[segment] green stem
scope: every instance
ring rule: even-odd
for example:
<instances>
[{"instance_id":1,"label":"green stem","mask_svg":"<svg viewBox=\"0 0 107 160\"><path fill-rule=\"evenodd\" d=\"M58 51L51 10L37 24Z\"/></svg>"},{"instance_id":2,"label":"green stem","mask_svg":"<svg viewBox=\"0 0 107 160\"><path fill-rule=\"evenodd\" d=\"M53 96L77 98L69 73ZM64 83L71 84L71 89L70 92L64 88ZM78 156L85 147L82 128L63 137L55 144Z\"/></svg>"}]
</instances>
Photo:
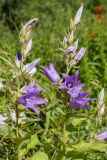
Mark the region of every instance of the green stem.
<instances>
[{"instance_id":1,"label":"green stem","mask_svg":"<svg viewBox=\"0 0 107 160\"><path fill-rule=\"evenodd\" d=\"M19 143L18 145L19 137L19 127L18 120L19 116L18 109L18 103L16 106L16 131L17 145L17 159L20 160L21 160L19 153Z\"/></svg>"}]
</instances>

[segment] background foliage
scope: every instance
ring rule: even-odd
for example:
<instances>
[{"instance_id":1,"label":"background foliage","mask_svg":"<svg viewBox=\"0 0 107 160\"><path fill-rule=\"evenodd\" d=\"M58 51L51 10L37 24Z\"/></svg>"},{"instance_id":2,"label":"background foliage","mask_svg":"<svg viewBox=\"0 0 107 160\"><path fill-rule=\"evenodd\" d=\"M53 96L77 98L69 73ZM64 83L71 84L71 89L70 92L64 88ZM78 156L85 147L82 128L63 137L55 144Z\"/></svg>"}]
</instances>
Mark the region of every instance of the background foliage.
<instances>
[{"instance_id":1,"label":"background foliage","mask_svg":"<svg viewBox=\"0 0 107 160\"><path fill-rule=\"evenodd\" d=\"M13 57L16 53L16 52L20 47L18 39L18 34L22 24L34 17L38 17L40 19L38 24L34 28L33 42L33 46L32 53L29 57L30 61L38 57L42 57L41 64L48 64L48 62L53 60L57 61L57 66L58 70L64 70L65 68L63 61L63 58L61 58L60 43L67 29L69 22L70 18L74 15L76 10L77 10L83 1L84 5L84 10L81 23L78 28L77 37L79 38L80 46L84 46L87 47L87 52L84 57L79 64L78 67L80 71L80 77L81 81L85 83L86 88L90 88L90 93L93 97L97 98L99 92L102 87L106 88L105 89L105 99L107 99L107 95L106 91L107 85L107 23L107 0L82 0L84 1L78 0L59 0L35 0L30 1L28 0L2 0L0 4L0 54L3 55L7 54L14 61ZM90 142L90 146L87 146L87 144L80 143L79 140L79 135L78 140L76 139L77 135L77 130L80 131L81 135L84 134L84 129L86 129L89 135L89 130L93 135L95 125L92 121L94 113L95 114L94 106L90 112L86 111L87 115L91 117L91 119L84 122L85 119L81 119L77 121L74 119L70 125L68 119L68 130L62 135L58 135L59 133L54 128L54 121L60 125L60 119L63 119L65 112L59 109L64 106L55 98L57 93L54 89L50 89L48 84L44 83L44 78L46 82L47 81L44 76L40 77L39 73L37 76L38 82L50 96L50 100L51 104L47 109L46 122L43 114L41 119L37 118L32 114L32 117L28 111L28 125L23 126L23 130L30 133L31 126L35 127L34 123L36 122L36 130L38 131L40 126L40 129L38 135L30 135L24 139L24 143L23 140L20 145L27 147L29 157L38 150L38 152L33 159L39 155L43 156L47 160L47 155L44 155L46 152L50 158L52 153L53 153L55 145L57 146L57 150L61 150L57 156L56 160L68 160L71 158L76 160L76 158L84 159L91 160L96 160L96 155L98 160L102 160L107 158L107 152L102 152L96 151L90 152L90 148L93 146L93 142ZM15 154L14 143L7 137L3 149L0 145L0 155L2 160L6 158L6 154L12 155L8 159L14 159L13 155ZM64 137L65 139L69 136L67 131L72 130L72 126L75 132L72 136L73 142L74 143L79 142L78 146L73 149L68 146L64 148ZM0 67L0 79L2 74L3 76L8 75L7 82L10 77L8 73L8 67L5 66L4 62L0 59L0 66L2 66L3 70ZM0 109L5 112L5 107L7 95L0 93ZM99 6L99 5L103 7L101 13L95 11L95 6ZM52 130L47 134L50 121L50 115L52 123L50 127ZM10 153L5 149L9 147L8 143L13 145L9 151ZM54 145L50 143L50 137L53 136ZM62 144L57 144L57 141L62 138ZM80 152L81 148L84 150L87 148L84 154ZM25 154L23 147L21 148L21 154ZM54 114L52 111L51 106L55 109ZM45 126L45 132L42 134L42 130ZM28 144L28 138L31 145L29 148ZM65 155L65 148L66 148L67 152L66 158ZM104 128L106 128L106 120L104 123ZM101 14L100 18L97 17L97 14ZM57 113L62 113L58 118ZM82 127L78 125L82 122ZM87 139L88 139L92 136L88 135ZM105 151L105 146L101 149ZM87 129L86 127L87 123L89 123ZM31 149L37 146L34 150ZM61 130L60 126L58 130ZM6 131L6 129L2 132ZM12 136L14 137L14 133ZM97 143L95 147L96 149ZM79 151L77 155L78 149Z\"/></svg>"}]
</instances>

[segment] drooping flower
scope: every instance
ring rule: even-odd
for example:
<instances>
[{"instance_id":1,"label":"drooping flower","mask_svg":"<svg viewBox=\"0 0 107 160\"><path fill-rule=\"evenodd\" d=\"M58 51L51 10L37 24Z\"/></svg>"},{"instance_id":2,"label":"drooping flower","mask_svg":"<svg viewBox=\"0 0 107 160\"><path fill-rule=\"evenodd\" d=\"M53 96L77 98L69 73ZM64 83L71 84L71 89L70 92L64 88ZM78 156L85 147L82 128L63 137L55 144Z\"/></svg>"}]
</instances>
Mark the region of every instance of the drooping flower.
<instances>
[{"instance_id":1,"label":"drooping flower","mask_svg":"<svg viewBox=\"0 0 107 160\"><path fill-rule=\"evenodd\" d=\"M70 107L75 108L75 109L78 108L83 108L90 109L90 108L86 103L95 99L91 98L86 97L88 96L88 91L81 91L83 92L79 92L78 97L76 94L74 97L70 97L72 98L70 100ZM71 94L71 96L72 96L72 95L72 91L71 93L70 92L68 93ZM76 96L77 97L75 97L75 96Z\"/></svg>"},{"instance_id":2,"label":"drooping flower","mask_svg":"<svg viewBox=\"0 0 107 160\"><path fill-rule=\"evenodd\" d=\"M45 76L51 81L55 83L57 83L60 79L60 75L59 74L55 69L55 62L51 62L49 65L49 67L43 66L41 66L41 70L42 69Z\"/></svg>"},{"instance_id":3,"label":"drooping flower","mask_svg":"<svg viewBox=\"0 0 107 160\"><path fill-rule=\"evenodd\" d=\"M107 140L107 130L104 131L96 136L96 139L101 140Z\"/></svg>"},{"instance_id":4,"label":"drooping flower","mask_svg":"<svg viewBox=\"0 0 107 160\"><path fill-rule=\"evenodd\" d=\"M79 71L78 70L71 76L70 76L64 73L62 75L65 81L59 85L61 86L57 87L60 89L65 89L69 90L74 88L75 87L80 87L85 86L83 84L76 80L78 80Z\"/></svg>"},{"instance_id":5,"label":"drooping flower","mask_svg":"<svg viewBox=\"0 0 107 160\"><path fill-rule=\"evenodd\" d=\"M21 57L21 53L19 49L16 54L16 64L17 68L20 68L22 56Z\"/></svg>"},{"instance_id":6,"label":"drooping flower","mask_svg":"<svg viewBox=\"0 0 107 160\"><path fill-rule=\"evenodd\" d=\"M23 68L23 72L24 71L30 75L32 76L36 73L36 69L35 66L40 60L40 58L36 59L30 63L26 64Z\"/></svg>"},{"instance_id":7,"label":"drooping flower","mask_svg":"<svg viewBox=\"0 0 107 160\"><path fill-rule=\"evenodd\" d=\"M40 88L35 85L35 81L33 80L29 85L22 88L22 92L25 93L21 95L23 96L18 97L18 99L19 103L23 105L27 108L30 108L31 109L38 114L39 114L39 110L37 109L37 105L41 104L45 104L46 102L47 101L41 98L37 97L37 94L42 90Z\"/></svg>"}]
</instances>

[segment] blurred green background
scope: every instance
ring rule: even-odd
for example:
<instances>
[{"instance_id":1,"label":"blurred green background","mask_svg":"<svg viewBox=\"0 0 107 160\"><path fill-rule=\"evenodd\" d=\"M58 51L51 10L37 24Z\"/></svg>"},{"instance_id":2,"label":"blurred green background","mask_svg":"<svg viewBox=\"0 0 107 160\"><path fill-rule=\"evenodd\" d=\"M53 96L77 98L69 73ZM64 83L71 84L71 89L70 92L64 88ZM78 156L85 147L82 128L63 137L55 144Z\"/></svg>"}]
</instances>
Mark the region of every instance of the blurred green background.
<instances>
[{"instance_id":1,"label":"blurred green background","mask_svg":"<svg viewBox=\"0 0 107 160\"><path fill-rule=\"evenodd\" d=\"M28 60L28 61L35 58L42 57L41 64L47 64L48 66L49 61L53 60L57 61L57 68L64 71L65 66L62 58L61 57L61 53L59 49L60 45L60 42L63 38L68 27L71 17L73 18L77 10L83 2L84 6L84 10L81 23L78 27L76 35L79 39L79 45L80 47L84 46L87 47L87 53L78 65L80 72L80 79L86 84L87 88L91 88L91 94L97 97L98 93L102 87L106 88L107 86L107 26L107 1L105 0L63 0L30 0L32 1L26 0L1 0L0 3L0 52L6 51L10 53L10 55L15 55L16 51L20 49L19 40L19 32L21 28L21 25L28 21L30 19L35 17L39 17L39 23L34 27L33 44L32 53ZM101 6L100 10L96 10L96 6ZM107 93L106 96L107 98Z\"/></svg>"}]
</instances>

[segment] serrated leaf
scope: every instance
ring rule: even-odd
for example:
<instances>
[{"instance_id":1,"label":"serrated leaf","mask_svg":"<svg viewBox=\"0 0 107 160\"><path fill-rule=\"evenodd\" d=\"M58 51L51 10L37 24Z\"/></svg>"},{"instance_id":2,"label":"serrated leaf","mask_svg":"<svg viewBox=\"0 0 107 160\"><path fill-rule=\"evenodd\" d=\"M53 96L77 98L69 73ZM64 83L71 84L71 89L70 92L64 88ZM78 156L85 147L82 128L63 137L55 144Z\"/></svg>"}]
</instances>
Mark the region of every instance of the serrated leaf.
<instances>
[{"instance_id":1,"label":"serrated leaf","mask_svg":"<svg viewBox=\"0 0 107 160\"><path fill-rule=\"evenodd\" d=\"M32 157L28 158L28 160L49 160L48 157L48 155L46 153L39 151L35 153Z\"/></svg>"}]
</instances>

